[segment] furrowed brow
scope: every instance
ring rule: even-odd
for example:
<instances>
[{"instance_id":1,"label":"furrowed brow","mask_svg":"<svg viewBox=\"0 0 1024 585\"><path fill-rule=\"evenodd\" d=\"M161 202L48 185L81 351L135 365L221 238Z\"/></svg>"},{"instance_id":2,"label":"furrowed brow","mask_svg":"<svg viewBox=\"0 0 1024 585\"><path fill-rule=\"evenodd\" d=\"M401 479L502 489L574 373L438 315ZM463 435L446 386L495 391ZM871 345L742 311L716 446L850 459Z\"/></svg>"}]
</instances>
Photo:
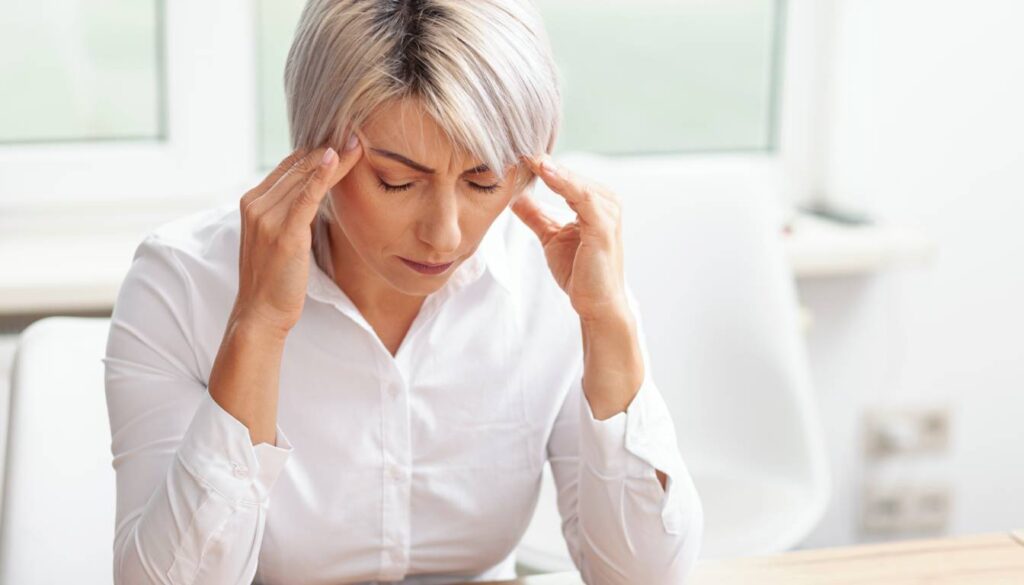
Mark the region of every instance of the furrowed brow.
<instances>
[{"instance_id":1,"label":"furrowed brow","mask_svg":"<svg viewBox=\"0 0 1024 585\"><path fill-rule=\"evenodd\" d=\"M372 147L370 150L379 155L396 161L417 171L429 174L435 173L435 170L410 159L404 155L383 149ZM474 174L487 172L491 169L485 164L481 164L473 168L465 170L462 174Z\"/></svg>"}]
</instances>

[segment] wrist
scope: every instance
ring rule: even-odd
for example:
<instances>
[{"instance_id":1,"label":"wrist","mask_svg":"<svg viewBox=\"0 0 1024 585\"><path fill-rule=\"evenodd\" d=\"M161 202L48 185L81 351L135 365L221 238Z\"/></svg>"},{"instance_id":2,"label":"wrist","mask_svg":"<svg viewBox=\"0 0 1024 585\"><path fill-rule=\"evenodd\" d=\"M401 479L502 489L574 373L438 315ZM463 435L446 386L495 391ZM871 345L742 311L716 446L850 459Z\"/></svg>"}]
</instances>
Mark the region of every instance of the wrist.
<instances>
[{"instance_id":1,"label":"wrist","mask_svg":"<svg viewBox=\"0 0 1024 585\"><path fill-rule=\"evenodd\" d=\"M283 344L289 333L291 328L264 317L258 311L236 307L232 311L228 319L227 332L249 338Z\"/></svg>"},{"instance_id":2,"label":"wrist","mask_svg":"<svg viewBox=\"0 0 1024 585\"><path fill-rule=\"evenodd\" d=\"M635 318L628 308L617 307L603 312L598 317L580 317L580 326L586 334L634 335L636 328Z\"/></svg>"},{"instance_id":3,"label":"wrist","mask_svg":"<svg viewBox=\"0 0 1024 585\"><path fill-rule=\"evenodd\" d=\"M237 315L229 318L226 330L226 335L252 345L258 345L270 348L282 347L290 330L267 322L255 316L247 315Z\"/></svg>"},{"instance_id":4,"label":"wrist","mask_svg":"<svg viewBox=\"0 0 1024 585\"><path fill-rule=\"evenodd\" d=\"M583 389L596 419L603 420L625 410L631 402L642 382L645 374L645 366L639 341L637 324L631 313L622 314L616 311L608 311L605 318L581 320L584 361Z\"/></svg>"}]
</instances>

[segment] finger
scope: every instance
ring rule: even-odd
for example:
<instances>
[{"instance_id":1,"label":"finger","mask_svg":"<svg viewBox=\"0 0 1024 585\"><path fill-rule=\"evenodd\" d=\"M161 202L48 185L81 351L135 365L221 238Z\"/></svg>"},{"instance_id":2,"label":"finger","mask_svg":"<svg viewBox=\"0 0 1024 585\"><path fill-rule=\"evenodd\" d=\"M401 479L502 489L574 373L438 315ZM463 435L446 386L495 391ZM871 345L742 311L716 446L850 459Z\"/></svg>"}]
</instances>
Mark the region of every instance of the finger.
<instances>
[{"instance_id":1,"label":"finger","mask_svg":"<svg viewBox=\"0 0 1024 585\"><path fill-rule=\"evenodd\" d=\"M321 160L321 166L292 198L289 208L289 221L301 225L311 225L321 202L330 189L348 174L362 156L363 150L360 142L357 138L346 145L347 149L340 155L326 156Z\"/></svg>"},{"instance_id":2,"label":"finger","mask_svg":"<svg viewBox=\"0 0 1024 585\"><path fill-rule=\"evenodd\" d=\"M546 243L549 238L560 230L562 226L556 221L543 212L536 202L524 193L511 206L514 213L535 233L542 243Z\"/></svg>"},{"instance_id":3,"label":"finger","mask_svg":"<svg viewBox=\"0 0 1024 585\"><path fill-rule=\"evenodd\" d=\"M245 193L241 199L241 207L244 211L245 207L268 192L273 185L298 161L308 154L308 149L297 149L284 158L259 184Z\"/></svg>"},{"instance_id":4,"label":"finger","mask_svg":"<svg viewBox=\"0 0 1024 585\"><path fill-rule=\"evenodd\" d=\"M289 167L282 164L283 172L278 173L278 178L268 189L265 202L258 205L265 210L274 206L297 187L307 182L314 172L318 171L321 161L327 150L328 145L323 145L318 148L302 150L303 155L295 157ZM355 136L350 131L347 136ZM347 132L350 126L345 126Z\"/></svg>"},{"instance_id":5,"label":"finger","mask_svg":"<svg viewBox=\"0 0 1024 585\"><path fill-rule=\"evenodd\" d=\"M291 169L301 160L309 154L309 149L301 148L294 151L280 162L263 180L255 189L262 194L269 190L283 175Z\"/></svg>"},{"instance_id":6,"label":"finger","mask_svg":"<svg viewBox=\"0 0 1024 585\"><path fill-rule=\"evenodd\" d=\"M577 212L583 222L595 224L602 222L601 211L597 201L599 197L598 190L578 177L567 168L557 165L549 155L545 154L540 157L525 157L530 167L545 183L551 190L565 199L570 208Z\"/></svg>"},{"instance_id":7,"label":"finger","mask_svg":"<svg viewBox=\"0 0 1024 585\"><path fill-rule=\"evenodd\" d=\"M286 199L296 188L302 185L319 170L323 158L328 149L325 145L317 148L306 151L305 155L297 158L290 167L286 168L275 183L269 188L267 192L254 202L254 207L261 212L267 212L281 201Z\"/></svg>"}]
</instances>

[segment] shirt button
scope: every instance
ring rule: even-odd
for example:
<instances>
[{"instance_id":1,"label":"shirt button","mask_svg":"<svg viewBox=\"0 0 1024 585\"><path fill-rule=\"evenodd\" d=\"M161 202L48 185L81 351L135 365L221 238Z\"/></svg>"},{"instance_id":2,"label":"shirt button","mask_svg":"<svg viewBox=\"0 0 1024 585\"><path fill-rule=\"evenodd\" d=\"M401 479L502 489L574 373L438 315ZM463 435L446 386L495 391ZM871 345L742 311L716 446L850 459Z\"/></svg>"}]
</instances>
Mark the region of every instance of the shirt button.
<instances>
[{"instance_id":1,"label":"shirt button","mask_svg":"<svg viewBox=\"0 0 1024 585\"><path fill-rule=\"evenodd\" d=\"M232 465L233 470L232 471L235 477L243 478L248 477L248 467L239 463L233 462Z\"/></svg>"},{"instance_id":2,"label":"shirt button","mask_svg":"<svg viewBox=\"0 0 1024 585\"><path fill-rule=\"evenodd\" d=\"M398 481L402 481L405 476L404 470L397 464L391 464L389 467L390 476L394 479Z\"/></svg>"}]
</instances>

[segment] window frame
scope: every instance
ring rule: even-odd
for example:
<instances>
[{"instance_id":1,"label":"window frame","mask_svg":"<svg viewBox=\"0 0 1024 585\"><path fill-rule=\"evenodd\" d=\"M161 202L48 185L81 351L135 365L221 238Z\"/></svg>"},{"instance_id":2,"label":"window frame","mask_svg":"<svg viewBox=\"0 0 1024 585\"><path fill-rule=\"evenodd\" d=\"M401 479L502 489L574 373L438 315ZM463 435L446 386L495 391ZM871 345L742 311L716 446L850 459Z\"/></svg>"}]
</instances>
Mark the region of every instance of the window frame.
<instances>
[{"instance_id":1,"label":"window frame","mask_svg":"<svg viewBox=\"0 0 1024 585\"><path fill-rule=\"evenodd\" d=\"M163 2L167 136L162 140L126 140L0 145L0 217L28 219L27 223L43 230L55 214L80 218L82 227L87 230L92 217L109 225L111 214L130 224L138 215L171 217L237 199L267 172L259 168L259 120L256 25L256 4L245 0L224 0L215 3ZM822 152L827 86L826 69L834 0L778 0L780 13L777 39L773 147L766 151L659 154L622 157L623 164L641 171L653 165L681 175L685 191L685 176L746 173L785 204L803 203L816 196L827 160ZM198 89L213 84L224 89L211 98ZM90 179L98 173L108 178L101 185ZM159 175L159 184L148 180Z\"/></svg>"},{"instance_id":2,"label":"window frame","mask_svg":"<svg viewBox=\"0 0 1024 585\"><path fill-rule=\"evenodd\" d=\"M251 3L244 0L224 0L212 3L162 2L164 51L165 123L166 134L163 138L17 143L0 144L0 215L47 216L54 214L82 214L83 218L121 213L147 213L160 208L173 215L236 196L240 178L250 178L255 159L254 39ZM198 90L211 84L223 88L214 97ZM91 178L99 174L106 179L101 183Z\"/></svg>"}]
</instances>

